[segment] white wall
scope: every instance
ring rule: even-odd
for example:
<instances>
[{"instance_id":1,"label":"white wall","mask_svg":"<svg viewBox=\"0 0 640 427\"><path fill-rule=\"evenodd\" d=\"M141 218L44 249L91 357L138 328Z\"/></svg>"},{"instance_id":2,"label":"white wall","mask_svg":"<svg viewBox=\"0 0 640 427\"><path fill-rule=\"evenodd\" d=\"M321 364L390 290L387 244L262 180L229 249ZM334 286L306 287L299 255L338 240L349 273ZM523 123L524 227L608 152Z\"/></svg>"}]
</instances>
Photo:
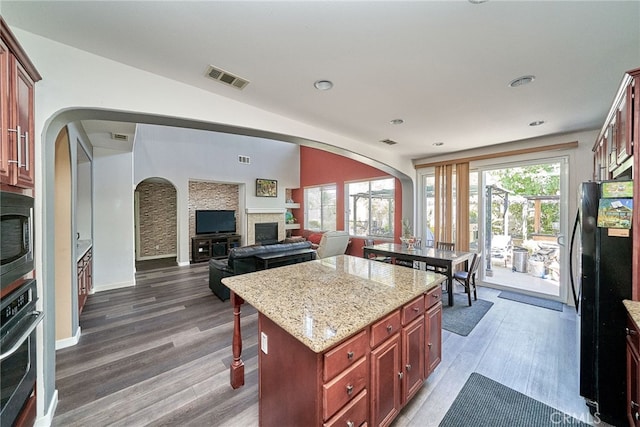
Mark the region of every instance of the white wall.
<instances>
[{"instance_id":1,"label":"white wall","mask_svg":"<svg viewBox=\"0 0 640 427\"><path fill-rule=\"evenodd\" d=\"M93 156L94 182L94 225L93 248L93 286L96 291L134 285L134 233L133 198L134 191L133 180L133 156L131 152L123 152L94 146Z\"/></svg>"},{"instance_id":2,"label":"white wall","mask_svg":"<svg viewBox=\"0 0 640 427\"><path fill-rule=\"evenodd\" d=\"M190 243L188 223L189 180L195 180L244 184L246 190L241 197L241 206L248 208L285 208L285 188L298 188L300 174L299 145L261 138L189 129L181 129L152 125L138 125L134 143L134 187L146 178L159 177L169 180L176 188L179 229L178 260L179 264L188 264ZM278 198L255 197L255 178L277 179L278 183ZM238 162L238 155L250 156L250 164L242 164ZM239 211L239 226L243 224L244 208Z\"/></svg>"}]
</instances>

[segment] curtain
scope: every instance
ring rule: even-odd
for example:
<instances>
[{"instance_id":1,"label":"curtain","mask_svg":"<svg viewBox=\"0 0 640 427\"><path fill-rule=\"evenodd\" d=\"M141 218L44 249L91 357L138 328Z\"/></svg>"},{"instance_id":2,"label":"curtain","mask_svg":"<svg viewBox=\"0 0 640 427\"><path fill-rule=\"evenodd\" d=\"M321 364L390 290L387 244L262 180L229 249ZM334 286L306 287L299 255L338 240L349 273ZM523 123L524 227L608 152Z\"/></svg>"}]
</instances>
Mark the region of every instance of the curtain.
<instances>
[{"instance_id":1,"label":"curtain","mask_svg":"<svg viewBox=\"0 0 640 427\"><path fill-rule=\"evenodd\" d=\"M456 249L465 251L469 249L469 163L457 163L455 167L455 183L454 179L454 164L440 165L435 166L435 215L434 234L436 242L454 242ZM456 191L454 204L454 186Z\"/></svg>"}]
</instances>

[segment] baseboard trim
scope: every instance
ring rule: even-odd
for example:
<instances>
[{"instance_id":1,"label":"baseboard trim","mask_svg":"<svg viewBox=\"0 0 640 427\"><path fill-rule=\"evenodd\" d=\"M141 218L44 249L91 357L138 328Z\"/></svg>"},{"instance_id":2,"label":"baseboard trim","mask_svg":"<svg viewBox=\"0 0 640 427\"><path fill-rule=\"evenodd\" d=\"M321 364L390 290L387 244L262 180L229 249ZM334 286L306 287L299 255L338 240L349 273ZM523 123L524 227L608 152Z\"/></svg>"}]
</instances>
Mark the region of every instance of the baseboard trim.
<instances>
[{"instance_id":1,"label":"baseboard trim","mask_svg":"<svg viewBox=\"0 0 640 427\"><path fill-rule=\"evenodd\" d=\"M135 280L132 282L125 282L115 283L103 285L95 285L94 283L94 292L98 292L110 290L121 289L121 288L134 287L135 285Z\"/></svg>"},{"instance_id":2,"label":"baseboard trim","mask_svg":"<svg viewBox=\"0 0 640 427\"><path fill-rule=\"evenodd\" d=\"M34 425L36 427L51 427L52 423L55 412L57 408L58 400L58 391L59 390L55 389L45 414L41 417L36 418Z\"/></svg>"},{"instance_id":3,"label":"baseboard trim","mask_svg":"<svg viewBox=\"0 0 640 427\"><path fill-rule=\"evenodd\" d=\"M177 257L177 254L173 253L175 254L167 254L151 256L147 256L136 258L136 261L143 261L160 259L169 258L173 258Z\"/></svg>"},{"instance_id":4,"label":"baseboard trim","mask_svg":"<svg viewBox=\"0 0 640 427\"><path fill-rule=\"evenodd\" d=\"M65 348L73 346L77 344L81 335L81 329L82 328L78 327L75 335L69 338L65 338L60 340L56 340L55 347L56 351Z\"/></svg>"}]
</instances>

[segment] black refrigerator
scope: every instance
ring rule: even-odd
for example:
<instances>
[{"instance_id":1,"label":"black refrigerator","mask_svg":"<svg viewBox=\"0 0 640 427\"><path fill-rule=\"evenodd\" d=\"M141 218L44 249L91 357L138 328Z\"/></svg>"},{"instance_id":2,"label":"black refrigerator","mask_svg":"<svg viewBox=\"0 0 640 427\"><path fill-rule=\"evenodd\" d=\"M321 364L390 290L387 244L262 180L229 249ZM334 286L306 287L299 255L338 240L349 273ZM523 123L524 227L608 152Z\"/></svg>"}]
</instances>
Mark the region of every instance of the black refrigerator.
<instances>
[{"instance_id":1,"label":"black refrigerator","mask_svg":"<svg viewBox=\"0 0 640 427\"><path fill-rule=\"evenodd\" d=\"M630 229L633 212L632 197L633 181L590 182L582 183L579 190L579 210L577 218L580 232L580 288L579 294L580 330L580 391L595 418L616 426L627 426L626 411L626 343L625 338L626 312L622 301L632 297L632 236Z\"/></svg>"}]
</instances>

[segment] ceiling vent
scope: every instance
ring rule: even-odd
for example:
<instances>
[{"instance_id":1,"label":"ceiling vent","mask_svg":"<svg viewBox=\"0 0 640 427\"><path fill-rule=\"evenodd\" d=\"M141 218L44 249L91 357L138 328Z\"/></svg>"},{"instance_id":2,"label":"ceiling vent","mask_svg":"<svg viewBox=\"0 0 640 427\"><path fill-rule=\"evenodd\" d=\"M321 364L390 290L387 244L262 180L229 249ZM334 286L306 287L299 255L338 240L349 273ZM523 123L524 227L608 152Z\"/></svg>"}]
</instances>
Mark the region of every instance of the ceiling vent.
<instances>
[{"instance_id":1,"label":"ceiling vent","mask_svg":"<svg viewBox=\"0 0 640 427\"><path fill-rule=\"evenodd\" d=\"M211 65L210 65L207 71L206 75L212 79L241 90L245 88L249 83L249 81L241 78Z\"/></svg>"},{"instance_id":2,"label":"ceiling vent","mask_svg":"<svg viewBox=\"0 0 640 427\"><path fill-rule=\"evenodd\" d=\"M249 156L239 155L238 158L239 163L246 164L250 164L250 158Z\"/></svg>"},{"instance_id":3,"label":"ceiling vent","mask_svg":"<svg viewBox=\"0 0 640 427\"><path fill-rule=\"evenodd\" d=\"M128 142L129 138L130 137L126 134L115 133L111 133L111 138L114 140L124 142Z\"/></svg>"},{"instance_id":4,"label":"ceiling vent","mask_svg":"<svg viewBox=\"0 0 640 427\"><path fill-rule=\"evenodd\" d=\"M379 141L388 145L393 145L397 144L397 142L390 139L386 139Z\"/></svg>"}]
</instances>

